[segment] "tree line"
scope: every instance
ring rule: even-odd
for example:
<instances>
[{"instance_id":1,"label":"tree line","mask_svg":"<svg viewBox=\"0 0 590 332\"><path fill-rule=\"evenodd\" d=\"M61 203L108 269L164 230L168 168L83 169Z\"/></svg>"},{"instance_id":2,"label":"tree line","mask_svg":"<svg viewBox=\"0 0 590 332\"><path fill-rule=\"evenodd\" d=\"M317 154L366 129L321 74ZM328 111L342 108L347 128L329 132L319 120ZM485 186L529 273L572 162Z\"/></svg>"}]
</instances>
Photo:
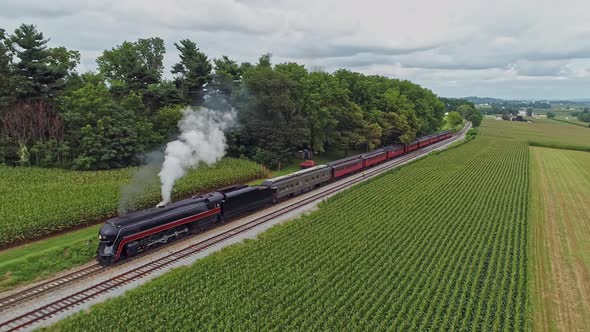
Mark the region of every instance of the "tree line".
<instances>
[{"instance_id":1,"label":"tree line","mask_svg":"<svg viewBox=\"0 0 590 332\"><path fill-rule=\"evenodd\" d=\"M171 68L170 79L165 78L163 60L166 50L164 41L157 37L127 41L103 52L96 60L98 69L94 72L78 73L76 69L80 62L80 52L62 47L48 47L48 39L33 25L23 24L10 34L0 28L0 163L12 165L29 165L83 169L107 169L140 164L142 154L160 148L177 134L176 126L181 116L180 110L188 105L222 109L236 108L240 122L228 133L228 153L233 156L249 158L271 167L288 162L293 151L306 148L320 154L332 148L345 152L356 149L368 150L386 144L410 142L419 136L434 132L442 127L444 114L450 108L432 92L408 81L358 73L343 69L330 73L319 70L310 71L298 63L273 64L271 54L264 54L254 63L239 63L227 56L211 59L192 40L184 39L174 44L179 54L178 62Z\"/></svg>"},{"instance_id":2,"label":"tree line","mask_svg":"<svg viewBox=\"0 0 590 332\"><path fill-rule=\"evenodd\" d=\"M464 119L471 122L474 127L478 127L481 123L483 116L480 110L476 108L474 104L466 99L448 98L439 98L444 104L447 111L447 116L446 121L451 128L462 122L463 118Z\"/></svg>"}]
</instances>

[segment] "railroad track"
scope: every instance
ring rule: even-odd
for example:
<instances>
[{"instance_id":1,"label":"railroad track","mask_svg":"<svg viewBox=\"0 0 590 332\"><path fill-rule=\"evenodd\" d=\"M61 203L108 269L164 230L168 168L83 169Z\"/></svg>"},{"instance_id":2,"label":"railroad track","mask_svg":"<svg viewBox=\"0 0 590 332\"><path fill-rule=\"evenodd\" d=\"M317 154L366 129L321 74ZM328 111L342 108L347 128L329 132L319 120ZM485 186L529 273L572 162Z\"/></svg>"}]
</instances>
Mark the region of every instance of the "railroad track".
<instances>
[{"instance_id":1,"label":"railroad track","mask_svg":"<svg viewBox=\"0 0 590 332\"><path fill-rule=\"evenodd\" d=\"M30 326L37 322L51 317L61 312L130 283L182 260L205 250L272 220L281 215L292 211L347 188L368 178L383 173L392 168L421 156L425 155L439 147L449 144L462 136L470 126L466 126L462 131L454 135L452 139L439 142L372 168L366 171L365 176L360 176L343 180L332 187L326 189L280 208L261 217L174 252L113 277L58 300L42 306L29 312L4 322L0 323L0 331L16 331ZM86 268L22 291L0 300L0 309L38 296L77 280L84 278L102 269L98 264Z\"/></svg>"},{"instance_id":2,"label":"railroad track","mask_svg":"<svg viewBox=\"0 0 590 332\"><path fill-rule=\"evenodd\" d=\"M90 266L73 272L55 279L34 286L0 299L0 312L4 311L8 307L22 301L36 297L65 285L84 278L102 269L101 265L95 264Z\"/></svg>"}]
</instances>

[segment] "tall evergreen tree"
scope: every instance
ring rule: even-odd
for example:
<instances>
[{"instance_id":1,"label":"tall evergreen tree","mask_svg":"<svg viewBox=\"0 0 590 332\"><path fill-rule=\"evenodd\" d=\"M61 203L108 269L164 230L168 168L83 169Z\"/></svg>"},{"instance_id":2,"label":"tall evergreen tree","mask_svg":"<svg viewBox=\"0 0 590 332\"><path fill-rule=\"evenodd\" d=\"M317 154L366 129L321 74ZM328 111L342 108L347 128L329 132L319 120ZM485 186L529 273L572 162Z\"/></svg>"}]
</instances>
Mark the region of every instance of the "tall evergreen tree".
<instances>
[{"instance_id":1,"label":"tall evergreen tree","mask_svg":"<svg viewBox=\"0 0 590 332\"><path fill-rule=\"evenodd\" d=\"M225 55L218 59L214 59L213 61L215 65L215 72L213 76L212 84L214 89L220 93L225 96L230 96L233 92L235 87L241 79L241 72L240 67L237 62L232 60Z\"/></svg>"},{"instance_id":2,"label":"tall evergreen tree","mask_svg":"<svg viewBox=\"0 0 590 332\"><path fill-rule=\"evenodd\" d=\"M174 65L171 73L177 75L176 80L177 86L181 89L183 97L188 104L195 106L202 103L204 95L204 88L212 80L212 66L205 54L199 50L194 42L188 39L184 39L174 44L180 53L180 62Z\"/></svg>"},{"instance_id":3,"label":"tall evergreen tree","mask_svg":"<svg viewBox=\"0 0 590 332\"><path fill-rule=\"evenodd\" d=\"M12 55L7 45L8 43L7 37L4 29L0 29L0 117L8 106L14 103L15 99L14 82L14 78L11 69L12 59Z\"/></svg>"},{"instance_id":4,"label":"tall evergreen tree","mask_svg":"<svg viewBox=\"0 0 590 332\"><path fill-rule=\"evenodd\" d=\"M47 48L48 39L44 38L43 33L38 31L34 25L22 24L8 39L8 44L18 61L13 65L16 78L16 92L19 98L25 100L46 100L52 97L63 88L65 78L70 70L73 70L79 61L79 53L75 51L68 51L64 48L52 49Z\"/></svg>"}]
</instances>

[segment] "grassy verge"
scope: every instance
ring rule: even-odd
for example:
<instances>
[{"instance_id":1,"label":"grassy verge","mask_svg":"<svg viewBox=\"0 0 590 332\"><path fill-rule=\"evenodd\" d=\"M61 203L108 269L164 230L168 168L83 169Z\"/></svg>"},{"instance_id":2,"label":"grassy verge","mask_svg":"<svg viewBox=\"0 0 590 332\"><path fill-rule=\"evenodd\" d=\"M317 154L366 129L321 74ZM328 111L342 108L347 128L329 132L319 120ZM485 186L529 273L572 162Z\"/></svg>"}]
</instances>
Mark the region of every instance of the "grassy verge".
<instances>
[{"instance_id":1,"label":"grassy verge","mask_svg":"<svg viewBox=\"0 0 590 332\"><path fill-rule=\"evenodd\" d=\"M42 279L69 268L89 262L96 256L97 239L96 238L100 225L94 225L63 235L56 236L39 241L8 249L0 252L0 292L19 285Z\"/></svg>"}]
</instances>

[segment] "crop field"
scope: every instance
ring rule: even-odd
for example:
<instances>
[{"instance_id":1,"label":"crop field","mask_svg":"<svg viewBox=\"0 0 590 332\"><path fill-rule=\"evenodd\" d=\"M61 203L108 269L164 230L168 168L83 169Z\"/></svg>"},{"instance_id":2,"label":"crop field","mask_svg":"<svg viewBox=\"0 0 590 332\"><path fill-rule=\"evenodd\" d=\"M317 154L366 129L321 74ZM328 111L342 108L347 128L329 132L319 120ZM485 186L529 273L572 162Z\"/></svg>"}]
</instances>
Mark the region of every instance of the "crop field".
<instances>
[{"instance_id":1,"label":"crop field","mask_svg":"<svg viewBox=\"0 0 590 332\"><path fill-rule=\"evenodd\" d=\"M520 140L498 138L495 133L502 125L486 121L481 135L475 140L393 171L331 198L312 214L270 229L255 240L232 246L197 262L193 266L178 269L129 292L62 321L50 328L60 330L116 330L123 326L131 330L150 330L157 326L159 330L368 330L521 330L530 328L527 265L529 166L528 144Z\"/></svg>"},{"instance_id":2,"label":"crop field","mask_svg":"<svg viewBox=\"0 0 590 332\"><path fill-rule=\"evenodd\" d=\"M571 116L557 116L552 120L555 120L569 123L585 127L590 127L590 123L586 122L580 121L576 118Z\"/></svg>"},{"instance_id":3,"label":"crop field","mask_svg":"<svg viewBox=\"0 0 590 332\"><path fill-rule=\"evenodd\" d=\"M581 331L590 327L590 241L590 157L590 153L586 152L530 147L532 181L531 186L531 209L533 274L534 328L540 331L552 330L571 331Z\"/></svg>"},{"instance_id":4,"label":"crop field","mask_svg":"<svg viewBox=\"0 0 590 332\"><path fill-rule=\"evenodd\" d=\"M138 168L93 172L82 172L66 170L34 168L15 168L0 166L0 195L2 202L0 209L0 247L26 240L34 239L61 230L102 220L116 214L121 194L120 188L131 180ZM240 181L246 181L264 176L267 171L262 166L249 161L229 158L223 160L212 168L204 167L190 173L178 182L175 188L175 196L179 197ZM146 194L139 197L138 206L157 204L159 197L158 178L152 177L148 186Z\"/></svg>"},{"instance_id":5,"label":"crop field","mask_svg":"<svg viewBox=\"0 0 590 332\"><path fill-rule=\"evenodd\" d=\"M550 120L534 119L535 123L523 123L503 121L485 121L482 128L490 138L496 139L505 139L517 141L527 142L532 145L539 146L577 150L590 151L590 129L568 123Z\"/></svg>"}]
</instances>

